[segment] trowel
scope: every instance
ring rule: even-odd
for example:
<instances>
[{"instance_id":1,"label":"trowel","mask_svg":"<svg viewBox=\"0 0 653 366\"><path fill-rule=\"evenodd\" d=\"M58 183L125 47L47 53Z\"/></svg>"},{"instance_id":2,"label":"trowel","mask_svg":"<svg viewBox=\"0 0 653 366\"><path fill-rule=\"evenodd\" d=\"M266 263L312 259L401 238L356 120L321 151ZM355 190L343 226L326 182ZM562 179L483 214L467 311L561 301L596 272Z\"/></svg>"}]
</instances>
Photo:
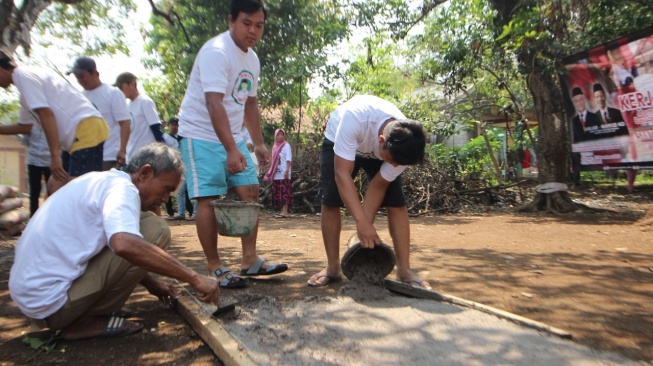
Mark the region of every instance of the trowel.
<instances>
[{"instance_id":1,"label":"trowel","mask_svg":"<svg viewBox=\"0 0 653 366\"><path fill-rule=\"evenodd\" d=\"M218 307L212 314L213 317L217 318L227 313L234 311L237 303L232 303L222 306L218 306Z\"/></svg>"},{"instance_id":2,"label":"trowel","mask_svg":"<svg viewBox=\"0 0 653 366\"><path fill-rule=\"evenodd\" d=\"M182 289L188 296L191 299L201 308L207 313L211 316L217 319L222 316L235 310L235 308L238 303L238 301L222 306L218 305L217 309L212 312L206 308L206 304L201 303L185 286L181 286ZM177 302L176 299L173 306L173 309L176 308Z\"/></svg>"}]
</instances>

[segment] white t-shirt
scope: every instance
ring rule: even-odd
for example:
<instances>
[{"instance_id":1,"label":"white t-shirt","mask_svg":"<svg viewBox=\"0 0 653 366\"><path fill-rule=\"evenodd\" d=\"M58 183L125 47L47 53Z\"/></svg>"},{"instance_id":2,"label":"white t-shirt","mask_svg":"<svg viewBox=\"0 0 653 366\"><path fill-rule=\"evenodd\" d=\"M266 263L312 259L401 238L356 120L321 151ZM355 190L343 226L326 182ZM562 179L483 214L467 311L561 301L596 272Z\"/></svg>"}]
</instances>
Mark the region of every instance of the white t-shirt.
<instances>
[{"instance_id":1,"label":"white t-shirt","mask_svg":"<svg viewBox=\"0 0 653 366\"><path fill-rule=\"evenodd\" d=\"M45 135L40 125L38 124L33 124L32 126L31 133L23 136L22 141L28 148L28 157L27 164L39 167L49 167L51 164L51 156ZM28 112L26 118L33 118ZM20 112L21 118L23 118L23 114ZM28 121L22 124L30 124Z\"/></svg>"},{"instance_id":2,"label":"white t-shirt","mask_svg":"<svg viewBox=\"0 0 653 366\"><path fill-rule=\"evenodd\" d=\"M127 173L113 169L105 172L92 172L81 176L70 182L47 199L31 219L16 245L14 263L11 269L9 281L10 296L26 316L36 319L44 319L59 310L67 300L67 293L73 281L81 276L86 270L89 260L107 246L111 237L117 233L128 233L142 237L139 226L140 216L140 198L138 190Z\"/></svg>"},{"instance_id":3,"label":"white t-shirt","mask_svg":"<svg viewBox=\"0 0 653 366\"><path fill-rule=\"evenodd\" d=\"M337 156L349 161L354 161L356 156L381 160L379 153L380 146L377 138L382 132L378 129L389 119L401 120L406 118L402 112L392 103L378 97L369 95L359 95L352 98L338 107L330 116L326 128L325 137L334 143L334 151ZM405 170L407 166L395 166L384 161L380 169L381 176L387 181L393 181Z\"/></svg>"},{"instance_id":4,"label":"white t-shirt","mask_svg":"<svg viewBox=\"0 0 653 366\"><path fill-rule=\"evenodd\" d=\"M167 133L163 135L165 145L166 145L176 150L177 151L179 151L179 142L173 137L169 134Z\"/></svg>"},{"instance_id":5,"label":"white t-shirt","mask_svg":"<svg viewBox=\"0 0 653 366\"><path fill-rule=\"evenodd\" d=\"M285 179L284 175L287 167L287 162L292 162L292 150L290 144L286 143L282 148L279 155L279 162L273 178L273 180L281 180ZM291 171L289 171L288 179L291 179Z\"/></svg>"},{"instance_id":6,"label":"white t-shirt","mask_svg":"<svg viewBox=\"0 0 653 366\"><path fill-rule=\"evenodd\" d=\"M108 139L104 143L103 152L103 161L115 161L120 147L120 128L119 121L130 121L131 117L124 94L117 88L104 83L92 90L81 91L91 102L101 114L107 123L110 129L110 134Z\"/></svg>"},{"instance_id":7,"label":"white t-shirt","mask_svg":"<svg viewBox=\"0 0 653 366\"><path fill-rule=\"evenodd\" d=\"M20 103L22 111L34 114L35 118L21 118L19 123L32 124L39 119L33 111L40 108L49 108L53 111L57 124L60 146L65 151L69 150L74 140L77 126L81 120L91 117L103 117L93 106L81 92L76 89L62 77L51 75L43 71L22 66L14 69L12 80L20 94Z\"/></svg>"},{"instance_id":8,"label":"white t-shirt","mask_svg":"<svg viewBox=\"0 0 653 366\"><path fill-rule=\"evenodd\" d=\"M129 111L132 117L131 131L126 153L128 162L135 153L142 147L156 141L150 126L160 124L158 113L154 103L147 95L139 94L134 100L129 103Z\"/></svg>"},{"instance_id":9,"label":"white t-shirt","mask_svg":"<svg viewBox=\"0 0 653 366\"><path fill-rule=\"evenodd\" d=\"M224 32L206 42L199 51L195 60L185 95L180 108L179 119L179 135L188 138L198 139L215 142L220 142L211 122L205 100L205 93L209 92L224 93L223 104L227 114L235 142L242 141L241 131L243 124L245 102L248 97L256 97L257 93L260 70L260 63L258 57L251 48L245 53L236 45L228 32Z\"/></svg>"}]
</instances>

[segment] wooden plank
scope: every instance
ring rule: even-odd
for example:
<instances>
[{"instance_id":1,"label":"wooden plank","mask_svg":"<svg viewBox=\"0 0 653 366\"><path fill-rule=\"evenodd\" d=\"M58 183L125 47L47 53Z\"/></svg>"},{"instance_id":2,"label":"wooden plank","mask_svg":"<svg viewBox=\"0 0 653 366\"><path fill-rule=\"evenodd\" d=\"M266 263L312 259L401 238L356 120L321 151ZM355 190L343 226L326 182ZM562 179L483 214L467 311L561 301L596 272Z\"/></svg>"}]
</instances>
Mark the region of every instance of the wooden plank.
<instances>
[{"instance_id":1,"label":"wooden plank","mask_svg":"<svg viewBox=\"0 0 653 366\"><path fill-rule=\"evenodd\" d=\"M552 327L540 322L479 303L464 299L454 296L430 290L419 288L393 280L385 279L385 285L388 290L403 294L409 296L425 299L430 299L453 304L478 310L518 324L557 336L564 339L572 339L571 333L558 328Z\"/></svg>"},{"instance_id":2,"label":"wooden plank","mask_svg":"<svg viewBox=\"0 0 653 366\"><path fill-rule=\"evenodd\" d=\"M257 365L247 353L245 347L228 333L220 324L220 323L211 317L209 312L193 298L191 293L184 291L178 300L177 309L184 319L190 324L197 334L201 337L226 366L255 366Z\"/></svg>"}]
</instances>

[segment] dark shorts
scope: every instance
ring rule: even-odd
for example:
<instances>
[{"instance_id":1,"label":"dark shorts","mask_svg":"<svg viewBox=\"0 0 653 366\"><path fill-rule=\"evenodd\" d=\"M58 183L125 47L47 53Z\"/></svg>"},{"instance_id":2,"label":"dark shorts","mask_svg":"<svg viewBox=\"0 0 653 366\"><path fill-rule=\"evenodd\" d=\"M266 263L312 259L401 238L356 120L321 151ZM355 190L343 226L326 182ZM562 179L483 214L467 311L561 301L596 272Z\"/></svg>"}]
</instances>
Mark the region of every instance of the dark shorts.
<instances>
[{"instance_id":1,"label":"dark shorts","mask_svg":"<svg viewBox=\"0 0 653 366\"><path fill-rule=\"evenodd\" d=\"M61 156L64 170L72 177L77 177L92 171L103 171L103 146L104 142L103 142L93 147L80 149L70 153L64 151Z\"/></svg>"},{"instance_id":2,"label":"dark shorts","mask_svg":"<svg viewBox=\"0 0 653 366\"><path fill-rule=\"evenodd\" d=\"M345 207L339 193L335 179L334 158L335 160L334 143L327 139L324 139L321 150L320 161L320 189L321 203L326 206L335 207ZM402 186L402 178L400 174L394 181L390 182L381 205L381 207L401 207L406 206L406 202ZM352 174L352 178L355 178L361 168L364 170L369 181L378 173L383 162L383 160L362 158L356 157Z\"/></svg>"}]
</instances>

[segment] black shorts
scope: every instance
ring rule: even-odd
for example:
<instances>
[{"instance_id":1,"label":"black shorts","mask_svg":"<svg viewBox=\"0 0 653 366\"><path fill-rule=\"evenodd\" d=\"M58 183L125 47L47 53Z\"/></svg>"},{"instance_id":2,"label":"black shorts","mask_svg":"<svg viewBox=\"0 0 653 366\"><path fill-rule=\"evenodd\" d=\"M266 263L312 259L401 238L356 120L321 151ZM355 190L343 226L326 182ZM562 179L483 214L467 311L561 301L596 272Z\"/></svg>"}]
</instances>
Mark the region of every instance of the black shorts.
<instances>
[{"instance_id":1,"label":"black shorts","mask_svg":"<svg viewBox=\"0 0 653 366\"><path fill-rule=\"evenodd\" d=\"M326 206L335 207L344 207L344 204L340 196L335 179L334 158L335 160L334 143L325 138L322 145L320 159L320 189L321 203ZM407 205L403 191L401 174L394 181L390 182L380 207L403 207ZM378 159L372 159L356 157L352 174L352 178L355 178L361 168L365 171L368 180L371 180L379 171L383 161Z\"/></svg>"},{"instance_id":2,"label":"black shorts","mask_svg":"<svg viewBox=\"0 0 653 366\"><path fill-rule=\"evenodd\" d=\"M104 142L103 142L93 147L82 149L70 153L63 151L61 155L63 168L70 176L77 177L92 171L103 171L103 146Z\"/></svg>"}]
</instances>

